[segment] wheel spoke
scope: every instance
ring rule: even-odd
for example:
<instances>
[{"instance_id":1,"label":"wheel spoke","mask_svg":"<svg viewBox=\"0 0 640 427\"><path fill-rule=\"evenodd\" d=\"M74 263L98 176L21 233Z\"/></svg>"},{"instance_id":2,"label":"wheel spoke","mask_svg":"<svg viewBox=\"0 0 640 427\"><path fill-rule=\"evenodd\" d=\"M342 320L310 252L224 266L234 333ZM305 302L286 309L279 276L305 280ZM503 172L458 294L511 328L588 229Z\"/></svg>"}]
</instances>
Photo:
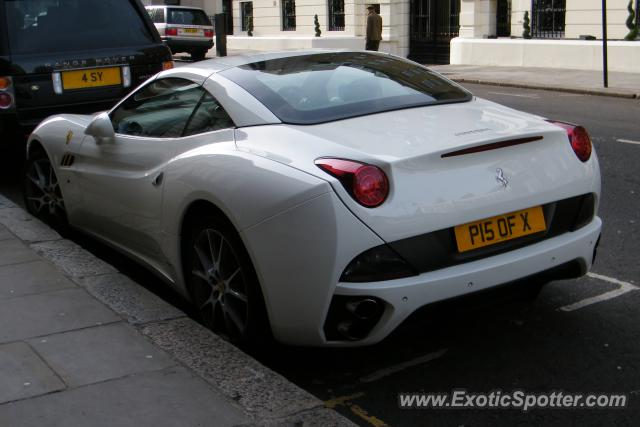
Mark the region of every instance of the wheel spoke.
<instances>
[{"instance_id":1,"label":"wheel spoke","mask_svg":"<svg viewBox=\"0 0 640 427\"><path fill-rule=\"evenodd\" d=\"M193 275L197 277L206 282L208 282L208 278L206 274L202 271L195 269L193 269L192 272Z\"/></svg>"},{"instance_id":2,"label":"wheel spoke","mask_svg":"<svg viewBox=\"0 0 640 427\"><path fill-rule=\"evenodd\" d=\"M27 175L28 179L35 185L38 190L44 193L45 191L39 179L32 176L31 175Z\"/></svg>"},{"instance_id":3,"label":"wheel spoke","mask_svg":"<svg viewBox=\"0 0 640 427\"><path fill-rule=\"evenodd\" d=\"M40 212L45 204L42 199L42 197L28 197L28 201L29 200L38 204L37 205L35 208L37 212Z\"/></svg>"},{"instance_id":4,"label":"wheel spoke","mask_svg":"<svg viewBox=\"0 0 640 427\"><path fill-rule=\"evenodd\" d=\"M205 232L207 239L209 249L209 253L211 257L212 265L215 270L217 262L214 252L215 252L212 243L210 235L210 231L208 228Z\"/></svg>"},{"instance_id":5,"label":"wheel spoke","mask_svg":"<svg viewBox=\"0 0 640 427\"><path fill-rule=\"evenodd\" d=\"M228 328L229 321L231 321L239 332L242 333L244 332L245 326L244 322L240 318L231 305L225 304L223 307L223 311L225 322Z\"/></svg>"},{"instance_id":6,"label":"wheel spoke","mask_svg":"<svg viewBox=\"0 0 640 427\"><path fill-rule=\"evenodd\" d=\"M210 292L209 296L200 306L200 310L204 309L207 305L211 304L214 307L217 301L213 297L213 292Z\"/></svg>"},{"instance_id":7,"label":"wheel spoke","mask_svg":"<svg viewBox=\"0 0 640 427\"><path fill-rule=\"evenodd\" d=\"M50 186L53 188L54 184L54 171L52 166L49 162L49 181L48 181Z\"/></svg>"},{"instance_id":8,"label":"wheel spoke","mask_svg":"<svg viewBox=\"0 0 640 427\"><path fill-rule=\"evenodd\" d=\"M46 188L47 184L45 175L38 161L36 161L33 163L37 176L38 174L39 188L45 191L44 189Z\"/></svg>"},{"instance_id":9,"label":"wheel spoke","mask_svg":"<svg viewBox=\"0 0 640 427\"><path fill-rule=\"evenodd\" d=\"M245 303L247 303L247 296L242 293L235 290L231 289L227 287L225 293L228 295L230 295L235 298Z\"/></svg>"},{"instance_id":10,"label":"wheel spoke","mask_svg":"<svg viewBox=\"0 0 640 427\"><path fill-rule=\"evenodd\" d=\"M217 268L221 273L222 265L222 249L226 241L222 235L220 235L220 243L218 252L217 263Z\"/></svg>"},{"instance_id":11,"label":"wheel spoke","mask_svg":"<svg viewBox=\"0 0 640 427\"><path fill-rule=\"evenodd\" d=\"M241 272L241 268L239 267L225 280L224 281L225 285L227 286L230 284L237 274Z\"/></svg>"},{"instance_id":12,"label":"wheel spoke","mask_svg":"<svg viewBox=\"0 0 640 427\"><path fill-rule=\"evenodd\" d=\"M201 264L205 271L211 270L212 266L212 265L211 261L207 258L206 254L200 249L196 241L194 245L194 249L199 260Z\"/></svg>"}]
</instances>

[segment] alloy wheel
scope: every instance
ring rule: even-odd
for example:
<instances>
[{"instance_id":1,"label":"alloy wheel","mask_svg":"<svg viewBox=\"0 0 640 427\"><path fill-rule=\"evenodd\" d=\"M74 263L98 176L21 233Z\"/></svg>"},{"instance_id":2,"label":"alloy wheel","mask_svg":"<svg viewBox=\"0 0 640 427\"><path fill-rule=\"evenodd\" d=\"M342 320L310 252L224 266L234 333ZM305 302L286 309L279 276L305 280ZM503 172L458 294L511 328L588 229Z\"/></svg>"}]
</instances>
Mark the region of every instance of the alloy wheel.
<instances>
[{"instance_id":1,"label":"alloy wheel","mask_svg":"<svg viewBox=\"0 0 640 427\"><path fill-rule=\"evenodd\" d=\"M249 304L248 306L247 286L242 266L232 245L219 231L209 228L205 228L198 233L193 243L192 269L191 273L193 277L195 301L206 325L216 331L224 331L231 339L240 337L244 334L247 327Z\"/></svg>"},{"instance_id":2,"label":"alloy wheel","mask_svg":"<svg viewBox=\"0 0 640 427\"><path fill-rule=\"evenodd\" d=\"M59 183L54 170L50 162L47 158L37 158L29 162L26 175L25 199L30 212L40 218L49 218L61 223L66 222L66 210Z\"/></svg>"}]
</instances>

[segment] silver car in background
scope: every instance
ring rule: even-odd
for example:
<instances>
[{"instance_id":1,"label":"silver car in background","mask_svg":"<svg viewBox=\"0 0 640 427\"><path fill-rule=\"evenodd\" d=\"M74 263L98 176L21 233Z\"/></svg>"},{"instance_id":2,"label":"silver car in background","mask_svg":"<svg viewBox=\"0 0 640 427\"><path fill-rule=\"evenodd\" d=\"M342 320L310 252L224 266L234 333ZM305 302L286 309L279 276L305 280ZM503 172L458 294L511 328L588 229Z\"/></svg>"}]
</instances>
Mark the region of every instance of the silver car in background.
<instances>
[{"instance_id":1,"label":"silver car in background","mask_svg":"<svg viewBox=\"0 0 640 427\"><path fill-rule=\"evenodd\" d=\"M189 53L194 60L200 60L204 59L206 54L213 46L214 29L211 21L203 9L191 7L173 6L147 6L146 8L151 18L163 41L171 50L173 54L184 52Z\"/></svg>"}]
</instances>

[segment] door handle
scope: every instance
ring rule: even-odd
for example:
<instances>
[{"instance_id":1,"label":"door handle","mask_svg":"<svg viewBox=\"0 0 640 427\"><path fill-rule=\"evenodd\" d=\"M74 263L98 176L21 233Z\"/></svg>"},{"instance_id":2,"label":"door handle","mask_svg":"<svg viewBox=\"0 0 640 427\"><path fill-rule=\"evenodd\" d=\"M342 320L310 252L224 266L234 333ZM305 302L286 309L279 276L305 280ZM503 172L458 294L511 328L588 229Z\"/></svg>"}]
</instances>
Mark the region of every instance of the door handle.
<instances>
[{"instance_id":1,"label":"door handle","mask_svg":"<svg viewBox=\"0 0 640 427\"><path fill-rule=\"evenodd\" d=\"M152 185L156 187L160 186L161 185L163 181L164 173L162 172L159 174L158 174L156 178L152 181Z\"/></svg>"}]
</instances>

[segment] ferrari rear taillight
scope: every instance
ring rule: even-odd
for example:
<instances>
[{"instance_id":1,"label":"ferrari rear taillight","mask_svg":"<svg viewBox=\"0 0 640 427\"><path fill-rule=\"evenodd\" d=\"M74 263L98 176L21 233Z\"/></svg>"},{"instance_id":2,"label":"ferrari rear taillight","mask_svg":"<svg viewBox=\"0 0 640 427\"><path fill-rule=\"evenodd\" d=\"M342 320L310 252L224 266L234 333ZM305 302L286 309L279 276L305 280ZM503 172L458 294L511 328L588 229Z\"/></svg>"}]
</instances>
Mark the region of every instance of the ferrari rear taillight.
<instances>
[{"instance_id":1,"label":"ferrari rear taillight","mask_svg":"<svg viewBox=\"0 0 640 427\"><path fill-rule=\"evenodd\" d=\"M572 148L577 157L583 162L588 161L591 156L592 150L592 144L588 133L584 127L567 123L555 121L549 121L549 122L561 127L565 130Z\"/></svg>"},{"instance_id":2,"label":"ferrari rear taillight","mask_svg":"<svg viewBox=\"0 0 640 427\"><path fill-rule=\"evenodd\" d=\"M177 36L178 34L178 29L176 28L166 28L165 31L165 35L168 36Z\"/></svg>"},{"instance_id":3,"label":"ferrari rear taillight","mask_svg":"<svg viewBox=\"0 0 640 427\"><path fill-rule=\"evenodd\" d=\"M381 205L387 198L389 191L389 183L386 174L377 166L349 160L330 158L316 159L315 164L324 171L337 178L353 198L360 204L368 208L373 208Z\"/></svg>"}]
</instances>

